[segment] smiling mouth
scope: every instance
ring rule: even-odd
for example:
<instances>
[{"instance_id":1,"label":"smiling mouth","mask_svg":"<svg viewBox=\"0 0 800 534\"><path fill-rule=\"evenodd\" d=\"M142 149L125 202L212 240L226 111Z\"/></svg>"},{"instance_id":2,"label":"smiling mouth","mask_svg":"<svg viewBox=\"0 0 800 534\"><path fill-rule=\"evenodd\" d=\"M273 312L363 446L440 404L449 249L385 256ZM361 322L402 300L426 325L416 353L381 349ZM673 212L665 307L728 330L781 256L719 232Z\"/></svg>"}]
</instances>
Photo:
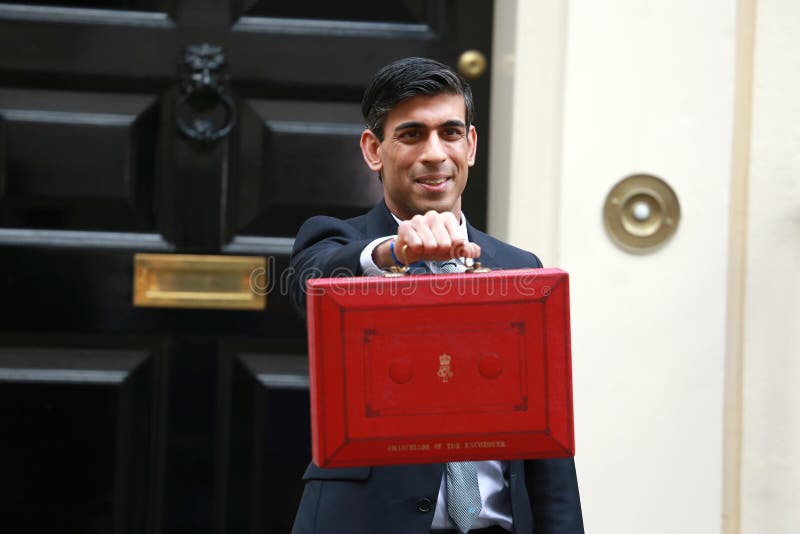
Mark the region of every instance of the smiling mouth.
<instances>
[{"instance_id":1,"label":"smiling mouth","mask_svg":"<svg viewBox=\"0 0 800 534\"><path fill-rule=\"evenodd\" d=\"M429 186L437 186L442 184L451 178L448 176L444 176L442 177L433 178L417 179L416 181L421 184Z\"/></svg>"}]
</instances>

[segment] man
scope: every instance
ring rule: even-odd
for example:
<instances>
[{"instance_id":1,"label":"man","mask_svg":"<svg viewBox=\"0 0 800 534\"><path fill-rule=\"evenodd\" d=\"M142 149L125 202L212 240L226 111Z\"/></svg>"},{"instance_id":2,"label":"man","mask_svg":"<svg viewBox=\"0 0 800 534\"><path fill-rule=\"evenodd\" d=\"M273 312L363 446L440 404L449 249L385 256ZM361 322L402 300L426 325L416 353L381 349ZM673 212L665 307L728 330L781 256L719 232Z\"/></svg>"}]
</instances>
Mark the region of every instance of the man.
<instances>
[{"instance_id":1,"label":"man","mask_svg":"<svg viewBox=\"0 0 800 534\"><path fill-rule=\"evenodd\" d=\"M461 195L467 183L468 168L474 164L477 142L471 90L465 81L449 67L430 59L408 58L391 63L377 73L365 93L361 109L368 125L361 137L361 148L366 164L382 178L384 201L364 215L344 221L328 217L313 217L300 228L290 262L298 275L292 279L292 301L302 313L305 308L304 283L309 276L328 276L346 271L356 275L378 274L394 265L411 262L424 272L439 272L441 263L453 257L479 258L483 265L496 268L542 267L536 256L492 238L470 226L461 210ZM583 525L573 459L546 460L471 462L474 491L479 502L468 510L473 514L465 524L449 506L448 482L451 465L439 464L323 469L311 464L304 475L306 485L294 526L293 534L416 534L470 532L532 534L583 534Z\"/></svg>"}]
</instances>

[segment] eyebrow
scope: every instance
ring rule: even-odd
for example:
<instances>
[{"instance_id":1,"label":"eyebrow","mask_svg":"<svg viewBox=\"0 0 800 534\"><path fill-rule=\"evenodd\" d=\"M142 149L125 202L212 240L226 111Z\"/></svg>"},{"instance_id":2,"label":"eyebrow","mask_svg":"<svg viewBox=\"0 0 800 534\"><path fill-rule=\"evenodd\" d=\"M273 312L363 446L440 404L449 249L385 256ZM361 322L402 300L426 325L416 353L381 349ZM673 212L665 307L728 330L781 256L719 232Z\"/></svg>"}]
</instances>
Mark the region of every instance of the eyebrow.
<instances>
[{"instance_id":1,"label":"eyebrow","mask_svg":"<svg viewBox=\"0 0 800 534\"><path fill-rule=\"evenodd\" d=\"M393 131L416 128L427 128L426 124L416 121L409 121L400 124L395 127ZM459 127L466 128L466 124L462 121L453 119L444 122L438 125L437 128L446 127Z\"/></svg>"}]
</instances>

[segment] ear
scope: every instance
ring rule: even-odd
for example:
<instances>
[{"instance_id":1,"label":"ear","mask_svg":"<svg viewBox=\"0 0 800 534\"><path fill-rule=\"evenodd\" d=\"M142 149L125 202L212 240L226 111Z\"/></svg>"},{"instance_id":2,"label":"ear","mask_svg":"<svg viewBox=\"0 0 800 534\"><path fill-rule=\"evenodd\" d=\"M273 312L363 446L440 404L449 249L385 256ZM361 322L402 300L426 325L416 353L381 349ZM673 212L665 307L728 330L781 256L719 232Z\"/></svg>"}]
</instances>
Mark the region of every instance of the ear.
<instances>
[{"instance_id":1,"label":"ear","mask_svg":"<svg viewBox=\"0 0 800 534\"><path fill-rule=\"evenodd\" d=\"M360 141L360 145L363 157L368 167L373 171L380 172L383 166L380 154L380 141L374 133L369 129L365 129L362 133Z\"/></svg>"},{"instance_id":2,"label":"ear","mask_svg":"<svg viewBox=\"0 0 800 534\"><path fill-rule=\"evenodd\" d=\"M467 135L468 151L468 164L471 168L474 165L476 157L477 143L477 133L474 125L470 125L469 131Z\"/></svg>"}]
</instances>

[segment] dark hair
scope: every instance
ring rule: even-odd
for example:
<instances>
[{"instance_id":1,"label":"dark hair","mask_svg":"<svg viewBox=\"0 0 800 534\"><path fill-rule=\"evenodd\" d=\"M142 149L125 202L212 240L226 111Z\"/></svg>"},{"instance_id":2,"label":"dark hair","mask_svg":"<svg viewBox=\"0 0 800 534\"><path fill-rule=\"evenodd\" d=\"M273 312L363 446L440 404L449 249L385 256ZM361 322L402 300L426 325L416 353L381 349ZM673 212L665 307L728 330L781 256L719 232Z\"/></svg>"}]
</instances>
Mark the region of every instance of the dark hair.
<instances>
[{"instance_id":1,"label":"dark hair","mask_svg":"<svg viewBox=\"0 0 800 534\"><path fill-rule=\"evenodd\" d=\"M464 78L450 67L432 59L412 57L395 61L379 70L375 75L365 91L362 103L362 112L368 128L382 141L384 136L383 128L386 116L396 104L408 98L420 95L435 95L441 93L458 94L464 97L466 112L465 121L468 127L473 122L474 106L471 88Z\"/></svg>"}]
</instances>

